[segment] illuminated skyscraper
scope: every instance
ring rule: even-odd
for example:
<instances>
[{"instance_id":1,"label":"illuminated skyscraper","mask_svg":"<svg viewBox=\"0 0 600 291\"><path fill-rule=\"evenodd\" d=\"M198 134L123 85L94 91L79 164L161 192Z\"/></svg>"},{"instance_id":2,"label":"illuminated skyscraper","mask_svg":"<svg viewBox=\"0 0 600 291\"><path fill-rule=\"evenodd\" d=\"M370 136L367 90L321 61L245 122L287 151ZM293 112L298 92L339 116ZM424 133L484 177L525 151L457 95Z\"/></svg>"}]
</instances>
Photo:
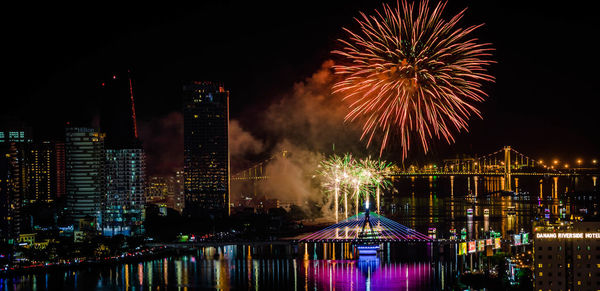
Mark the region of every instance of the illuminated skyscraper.
<instances>
[{"instance_id":1,"label":"illuminated skyscraper","mask_svg":"<svg viewBox=\"0 0 600 291\"><path fill-rule=\"evenodd\" d=\"M184 174L182 170L177 170L173 180L172 181L172 189L173 189L172 193L169 193L168 202L171 208L176 210L181 213L183 210L185 205L184 184Z\"/></svg>"},{"instance_id":2,"label":"illuminated skyscraper","mask_svg":"<svg viewBox=\"0 0 600 291\"><path fill-rule=\"evenodd\" d=\"M57 180L56 157L55 146L50 142L46 141L44 142L31 144L27 149L26 158L27 170L26 197L27 203L32 203L39 202L50 203L54 201L56 197L56 184Z\"/></svg>"},{"instance_id":3,"label":"illuminated skyscraper","mask_svg":"<svg viewBox=\"0 0 600 291\"><path fill-rule=\"evenodd\" d=\"M145 188L145 162L143 149L139 148L135 149L128 148L126 149L106 149L106 177L107 181L106 196L104 202L102 224L103 234L107 236L111 236L120 234L124 235L143 234L143 229L142 225L144 218L145 196L144 190Z\"/></svg>"},{"instance_id":4,"label":"illuminated skyscraper","mask_svg":"<svg viewBox=\"0 0 600 291\"><path fill-rule=\"evenodd\" d=\"M183 87L184 107L184 162L185 214L193 216L202 211L207 211L212 213L229 214L229 159L228 142L229 110L228 106L229 100L229 93L219 84L208 82L193 82Z\"/></svg>"},{"instance_id":5,"label":"illuminated skyscraper","mask_svg":"<svg viewBox=\"0 0 600 291\"><path fill-rule=\"evenodd\" d=\"M21 212L23 196L23 192L22 188L23 182L21 178L22 160L22 153L17 143L12 142L10 143L0 143L0 213L2 221L0 223L0 238L4 241L9 243L20 234L22 221Z\"/></svg>"},{"instance_id":6,"label":"illuminated skyscraper","mask_svg":"<svg viewBox=\"0 0 600 291\"><path fill-rule=\"evenodd\" d=\"M65 147L66 187L66 212L68 223L76 223L80 220L86 217L100 221L101 206L102 200L106 192L106 180L104 168L106 160L106 156L104 148L104 134L100 133L94 129L90 128L68 127L66 129Z\"/></svg>"},{"instance_id":7,"label":"illuminated skyscraper","mask_svg":"<svg viewBox=\"0 0 600 291\"><path fill-rule=\"evenodd\" d=\"M56 189L56 193L55 194L57 198L64 196L66 192L65 169L65 146L64 142L57 142L54 144L55 148L55 161L56 169L55 167L56 175L56 181L55 185Z\"/></svg>"},{"instance_id":8,"label":"illuminated skyscraper","mask_svg":"<svg viewBox=\"0 0 600 291\"><path fill-rule=\"evenodd\" d=\"M27 168L25 162L27 149L32 140L31 137L31 130L27 127L20 123L10 121L0 127L0 219L0 237L3 241L10 242L17 237L21 232L23 224L22 210L24 198L26 193Z\"/></svg>"},{"instance_id":9,"label":"illuminated skyscraper","mask_svg":"<svg viewBox=\"0 0 600 291\"><path fill-rule=\"evenodd\" d=\"M102 83L102 89L101 94L102 98L100 122L100 126L106 134L106 158L105 162L106 184L106 195L103 200L101 228L104 235L111 236L120 234L125 235L143 234L146 180L145 173L145 156L141 144L138 139L133 92L133 84L129 72L122 72L113 75L109 81Z\"/></svg>"}]
</instances>

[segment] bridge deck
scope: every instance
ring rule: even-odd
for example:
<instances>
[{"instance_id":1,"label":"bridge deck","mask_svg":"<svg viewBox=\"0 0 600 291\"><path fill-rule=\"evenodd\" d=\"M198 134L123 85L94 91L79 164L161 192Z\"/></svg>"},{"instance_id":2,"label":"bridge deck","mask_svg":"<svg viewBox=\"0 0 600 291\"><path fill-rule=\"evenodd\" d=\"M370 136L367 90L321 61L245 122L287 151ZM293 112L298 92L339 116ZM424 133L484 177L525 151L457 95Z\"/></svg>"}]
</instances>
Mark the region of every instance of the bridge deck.
<instances>
[{"instance_id":1,"label":"bridge deck","mask_svg":"<svg viewBox=\"0 0 600 291\"><path fill-rule=\"evenodd\" d=\"M363 212L349 218L326 228L308 235L298 241L302 243L307 242L402 242L428 242L433 240L425 235L403 225L375 213L370 214L369 222L372 227L369 231L369 236L366 238L362 236L365 223L365 213Z\"/></svg>"}]
</instances>

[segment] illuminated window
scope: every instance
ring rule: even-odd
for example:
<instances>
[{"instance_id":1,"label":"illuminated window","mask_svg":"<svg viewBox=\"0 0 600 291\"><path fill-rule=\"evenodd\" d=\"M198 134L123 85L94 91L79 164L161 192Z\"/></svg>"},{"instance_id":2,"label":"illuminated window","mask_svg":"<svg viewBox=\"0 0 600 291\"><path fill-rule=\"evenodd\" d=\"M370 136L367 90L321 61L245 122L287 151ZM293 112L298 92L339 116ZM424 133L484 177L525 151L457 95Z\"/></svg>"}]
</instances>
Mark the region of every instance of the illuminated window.
<instances>
[{"instance_id":1,"label":"illuminated window","mask_svg":"<svg viewBox=\"0 0 600 291\"><path fill-rule=\"evenodd\" d=\"M544 276L543 275L543 272L539 272L538 275L540 277Z\"/></svg>"},{"instance_id":2,"label":"illuminated window","mask_svg":"<svg viewBox=\"0 0 600 291\"><path fill-rule=\"evenodd\" d=\"M538 264L538 268L542 268L543 266L543 264Z\"/></svg>"}]
</instances>

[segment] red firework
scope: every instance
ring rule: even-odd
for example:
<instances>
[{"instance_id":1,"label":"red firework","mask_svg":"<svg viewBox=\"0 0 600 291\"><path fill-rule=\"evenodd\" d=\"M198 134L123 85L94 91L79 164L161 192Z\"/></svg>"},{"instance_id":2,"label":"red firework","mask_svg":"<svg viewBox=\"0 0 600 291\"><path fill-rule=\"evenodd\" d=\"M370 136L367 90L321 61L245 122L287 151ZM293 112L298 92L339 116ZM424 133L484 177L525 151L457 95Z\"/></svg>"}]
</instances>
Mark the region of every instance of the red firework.
<instances>
[{"instance_id":1,"label":"red firework","mask_svg":"<svg viewBox=\"0 0 600 291\"><path fill-rule=\"evenodd\" d=\"M335 73L343 77L334 86L334 92L342 95L344 99L349 101L349 110L345 121L360 121L364 123L361 139L368 137L368 147L376 136L381 136L380 156L393 133L399 135L402 148L402 158L406 157L410 146L411 136L418 135L424 150L428 151L430 141L435 137L445 139L450 145L454 140L452 130L467 130L467 122L472 114L481 117L480 111L471 104L484 101L487 95L481 88L484 81L493 82L494 78L487 73L487 66L494 61L489 59L493 50L488 43L479 43L478 39L470 37L471 33L481 25L471 26L465 29L458 26L465 9L449 20L441 18L447 2L440 2L431 11L427 0L418 2L418 8L402 0L395 9L384 3L382 12L375 10L374 15L361 14L356 20L361 28L355 32L344 28L349 35L348 39L340 41L344 47L332 52L342 57L342 62L334 66Z\"/></svg>"}]
</instances>

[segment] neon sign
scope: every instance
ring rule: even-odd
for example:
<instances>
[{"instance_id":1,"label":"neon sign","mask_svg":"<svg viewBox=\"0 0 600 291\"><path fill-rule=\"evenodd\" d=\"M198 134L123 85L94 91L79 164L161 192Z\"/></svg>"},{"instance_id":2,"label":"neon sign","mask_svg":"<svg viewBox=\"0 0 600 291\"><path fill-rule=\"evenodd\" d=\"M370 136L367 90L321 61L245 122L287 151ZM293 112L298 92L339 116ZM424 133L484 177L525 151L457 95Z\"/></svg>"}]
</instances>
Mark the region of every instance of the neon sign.
<instances>
[{"instance_id":1,"label":"neon sign","mask_svg":"<svg viewBox=\"0 0 600 291\"><path fill-rule=\"evenodd\" d=\"M536 239L600 239L600 233L536 233Z\"/></svg>"}]
</instances>

